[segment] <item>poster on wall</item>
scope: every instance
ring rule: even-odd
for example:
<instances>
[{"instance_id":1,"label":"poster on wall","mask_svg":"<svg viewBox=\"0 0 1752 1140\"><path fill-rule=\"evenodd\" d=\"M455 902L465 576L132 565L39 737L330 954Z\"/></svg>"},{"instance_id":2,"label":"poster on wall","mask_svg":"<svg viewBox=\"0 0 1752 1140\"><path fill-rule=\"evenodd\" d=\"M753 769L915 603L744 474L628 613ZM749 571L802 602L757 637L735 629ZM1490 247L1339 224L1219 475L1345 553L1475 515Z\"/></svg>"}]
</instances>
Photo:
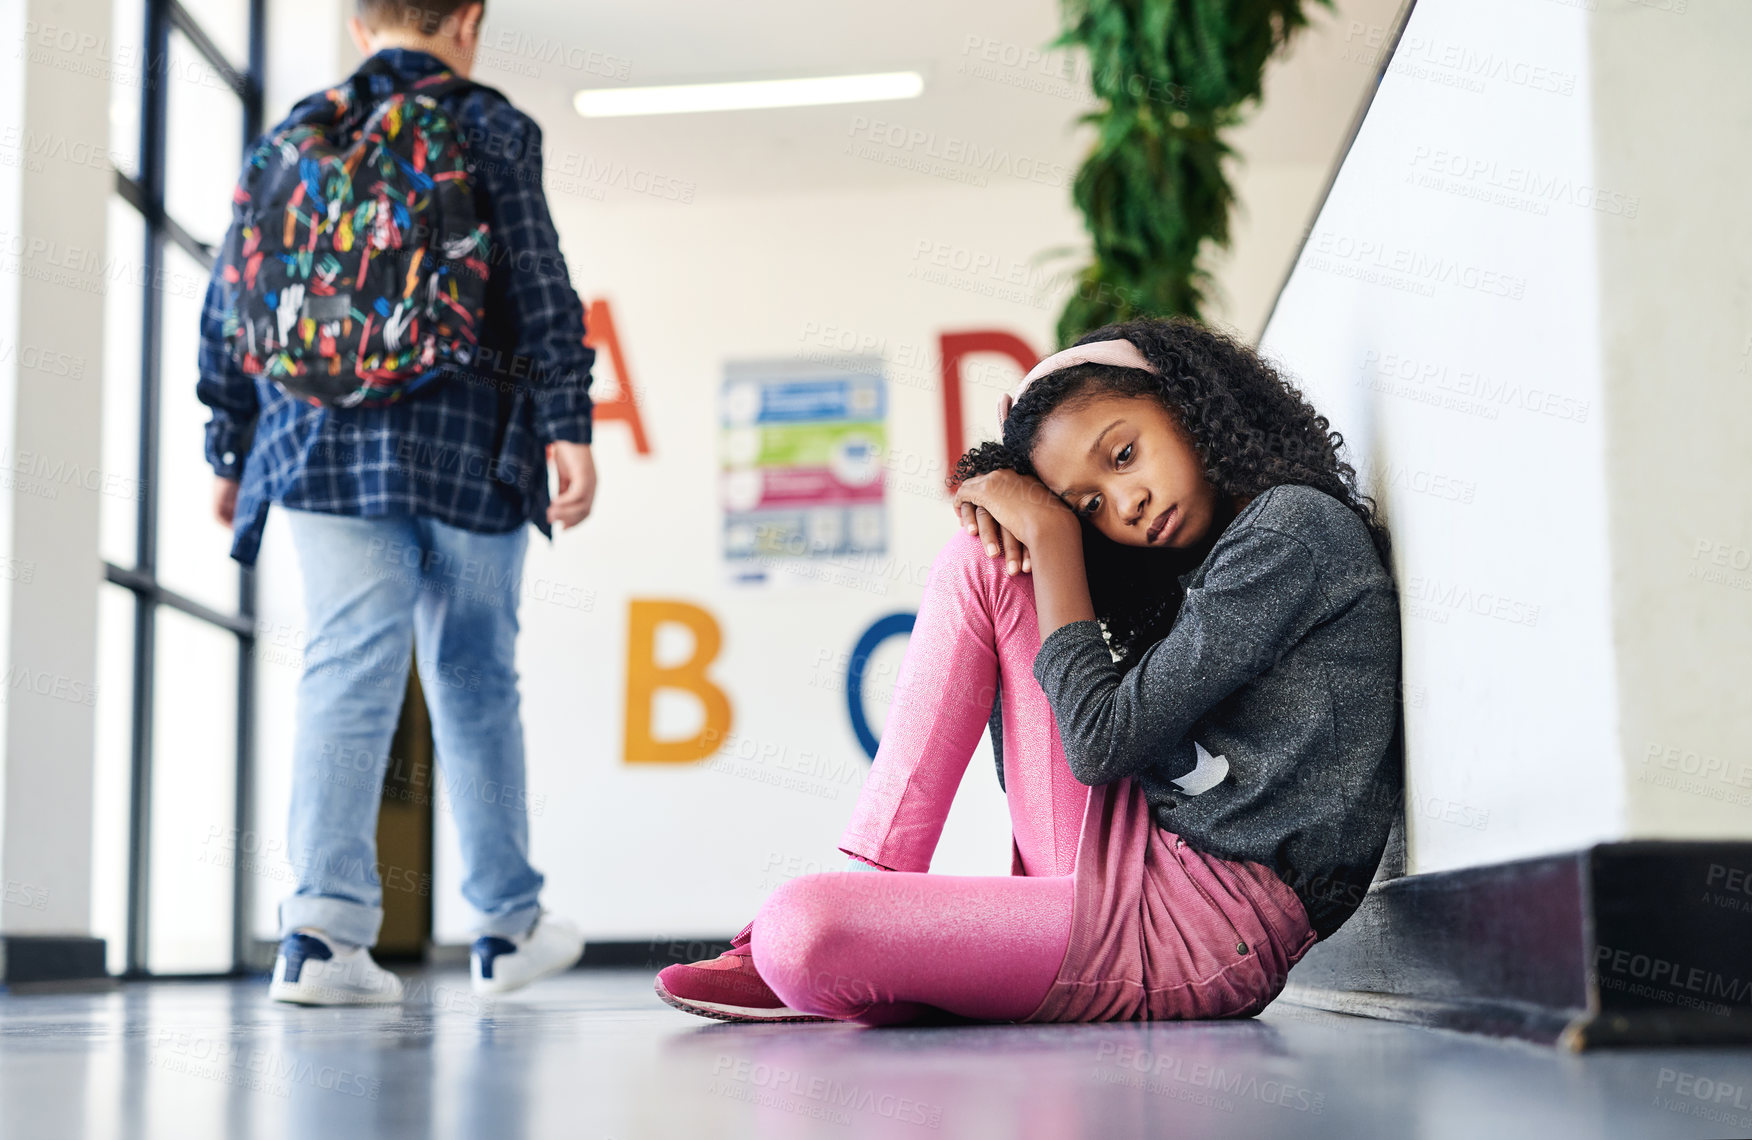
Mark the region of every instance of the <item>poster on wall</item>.
<instances>
[{"instance_id":1,"label":"poster on wall","mask_svg":"<svg viewBox=\"0 0 1752 1140\"><path fill-rule=\"evenodd\" d=\"M872 558L886 553L889 539L885 499L886 397L881 358L853 357L726 362L720 407L720 467L724 557L731 581L743 584L796 584L858 571Z\"/></svg>"}]
</instances>

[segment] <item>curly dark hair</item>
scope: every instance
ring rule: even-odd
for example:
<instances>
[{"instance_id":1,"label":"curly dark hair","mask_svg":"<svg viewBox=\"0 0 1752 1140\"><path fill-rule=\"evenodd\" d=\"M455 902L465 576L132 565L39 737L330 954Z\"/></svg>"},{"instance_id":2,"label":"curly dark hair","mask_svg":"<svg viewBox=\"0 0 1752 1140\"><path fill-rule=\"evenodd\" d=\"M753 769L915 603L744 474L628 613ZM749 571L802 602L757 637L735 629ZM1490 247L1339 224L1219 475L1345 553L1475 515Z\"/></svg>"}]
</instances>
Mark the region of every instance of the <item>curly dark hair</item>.
<instances>
[{"instance_id":1,"label":"curly dark hair","mask_svg":"<svg viewBox=\"0 0 1752 1140\"><path fill-rule=\"evenodd\" d=\"M1345 503L1364 523L1384 567L1391 573L1390 536L1372 500L1358 492L1355 470L1338 455L1344 439L1267 360L1229 336L1187 319L1141 319L1108 326L1085 335L1077 344L1125 338L1159 371L1081 363L1044 375L1030 385L1004 422L1002 442L983 442L961 457L949 485L1000 468L1035 475L1030 459L1039 429L1051 414L1071 403L1103 394L1158 399L1192 439L1210 484L1221 494L1244 499L1281 484L1309 485ZM1196 567L1197 553L1123 546L1104 538L1086 520L1083 527L1086 566L1094 607L1120 660L1129 662L1170 630L1184 595L1178 576Z\"/></svg>"}]
</instances>

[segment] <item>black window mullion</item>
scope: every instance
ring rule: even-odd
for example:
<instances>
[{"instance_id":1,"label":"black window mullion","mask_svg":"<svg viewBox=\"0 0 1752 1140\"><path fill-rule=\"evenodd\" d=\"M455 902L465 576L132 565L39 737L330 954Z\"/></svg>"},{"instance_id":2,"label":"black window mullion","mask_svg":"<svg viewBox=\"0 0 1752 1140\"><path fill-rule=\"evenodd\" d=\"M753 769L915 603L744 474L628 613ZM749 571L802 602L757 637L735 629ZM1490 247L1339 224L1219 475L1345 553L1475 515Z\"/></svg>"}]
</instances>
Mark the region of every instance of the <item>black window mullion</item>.
<instances>
[{"instance_id":1,"label":"black window mullion","mask_svg":"<svg viewBox=\"0 0 1752 1140\"><path fill-rule=\"evenodd\" d=\"M197 620L229 631L242 637L253 637L253 625L251 619L243 615L227 615L157 583L148 575L105 562L106 581L126 588L158 605L167 606Z\"/></svg>"},{"instance_id":2,"label":"black window mullion","mask_svg":"<svg viewBox=\"0 0 1752 1140\"><path fill-rule=\"evenodd\" d=\"M264 117L266 54L265 26L266 20L266 0L248 0L250 9L249 18L249 57L242 96L244 103L244 137L240 143L247 151L264 128Z\"/></svg>"},{"instance_id":3,"label":"black window mullion","mask_svg":"<svg viewBox=\"0 0 1752 1140\"><path fill-rule=\"evenodd\" d=\"M175 244L209 271L215 262L218 251L190 234L161 208L155 208L149 197L149 193L142 184L117 170L115 189L118 195L135 207L145 219L148 226L161 226L167 239Z\"/></svg>"},{"instance_id":4,"label":"black window mullion","mask_svg":"<svg viewBox=\"0 0 1752 1140\"><path fill-rule=\"evenodd\" d=\"M248 101L251 77L238 71L195 20L176 0L167 0L166 11L168 20L213 67L235 94ZM251 45L252 57L250 65L254 71L253 41ZM252 23L250 34L253 40L255 31ZM252 19L256 14L252 5Z\"/></svg>"},{"instance_id":5,"label":"black window mullion","mask_svg":"<svg viewBox=\"0 0 1752 1140\"><path fill-rule=\"evenodd\" d=\"M139 467L135 572L152 581L155 577L157 547L159 392L163 296L157 286L164 259L165 138L167 129L169 21L166 0L147 0L144 61L139 185L146 203L143 261ZM149 971L150 851L156 599L152 593L135 590L128 919L126 973L139 976Z\"/></svg>"},{"instance_id":6,"label":"black window mullion","mask_svg":"<svg viewBox=\"0 0 1752 1140\"><path fill-rule=\"evenodd\" d=\"M254 793L254 627L256 615L255 578L252 567L239 566L238 614L247 625L239 634L236 707L236 765L234 815L239 835L248 826ZM244 96L244 130L240 145L246 152L263 129L266 53L265 36L265 0L249 0L249 53L246 89ZM246 971L250 965L252 885L247 875L243 859L233 861L233 972Z\"/></svg>"}]
</instances>

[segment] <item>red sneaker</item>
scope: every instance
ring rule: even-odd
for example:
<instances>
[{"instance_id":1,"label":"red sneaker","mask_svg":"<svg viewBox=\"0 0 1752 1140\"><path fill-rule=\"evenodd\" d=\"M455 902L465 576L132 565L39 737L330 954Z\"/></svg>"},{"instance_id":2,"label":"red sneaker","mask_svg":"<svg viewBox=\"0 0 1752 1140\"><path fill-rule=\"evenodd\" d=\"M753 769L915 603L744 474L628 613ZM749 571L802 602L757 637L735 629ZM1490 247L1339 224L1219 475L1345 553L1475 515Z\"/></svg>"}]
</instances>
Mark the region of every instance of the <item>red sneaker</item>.
<instances>
[{"instance_id":1,"label":"red sneaker","mask_svg":"<svg viewBox=\"0 0 1752 1140\"><path fill-rule=\"evenodd\" d=\"M680 1010L705 1017L734 1022L811 1022L835 1020L827 1017L801 1013L785 1006L759 975L752 960L751 923L734 937L730 949L713 960L668 966L657 975L654 991L664 1002Z\"/></svg>"}]
</instances>

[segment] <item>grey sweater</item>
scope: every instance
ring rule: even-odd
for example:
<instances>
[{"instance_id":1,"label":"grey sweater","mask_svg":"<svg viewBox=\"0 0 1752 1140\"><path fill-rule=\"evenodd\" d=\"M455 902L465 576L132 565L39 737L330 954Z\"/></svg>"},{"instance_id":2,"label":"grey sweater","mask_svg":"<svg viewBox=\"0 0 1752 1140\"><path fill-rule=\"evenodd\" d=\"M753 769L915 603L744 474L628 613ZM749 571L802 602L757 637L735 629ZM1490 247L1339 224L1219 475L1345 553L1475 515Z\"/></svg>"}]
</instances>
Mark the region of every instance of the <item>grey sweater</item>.
<instances>
[{"instance_id":1,"label":"grey sweater","mask_svg":"<svg viewBox=\"0 0 1752 1140\"><path fill-rule=\"evenodd\" d=\"M1083 620L1057 629L1041 646L1033 671L1051 703L1072 773L1091 787L1125 776L1138 777L1157 822L1203 853L1272 866L1299 895L1320 938L1328 937L1356 908L1377 868L1400 797L1399 618L1395 589L1361 520L1337 499L1311 487L1285 484L1261 493L1229 523L1198 568L1181 576L1186 595L1169 634L1124 671L1113 661L1098 622Z\"/></svg>"}]
</instances>

